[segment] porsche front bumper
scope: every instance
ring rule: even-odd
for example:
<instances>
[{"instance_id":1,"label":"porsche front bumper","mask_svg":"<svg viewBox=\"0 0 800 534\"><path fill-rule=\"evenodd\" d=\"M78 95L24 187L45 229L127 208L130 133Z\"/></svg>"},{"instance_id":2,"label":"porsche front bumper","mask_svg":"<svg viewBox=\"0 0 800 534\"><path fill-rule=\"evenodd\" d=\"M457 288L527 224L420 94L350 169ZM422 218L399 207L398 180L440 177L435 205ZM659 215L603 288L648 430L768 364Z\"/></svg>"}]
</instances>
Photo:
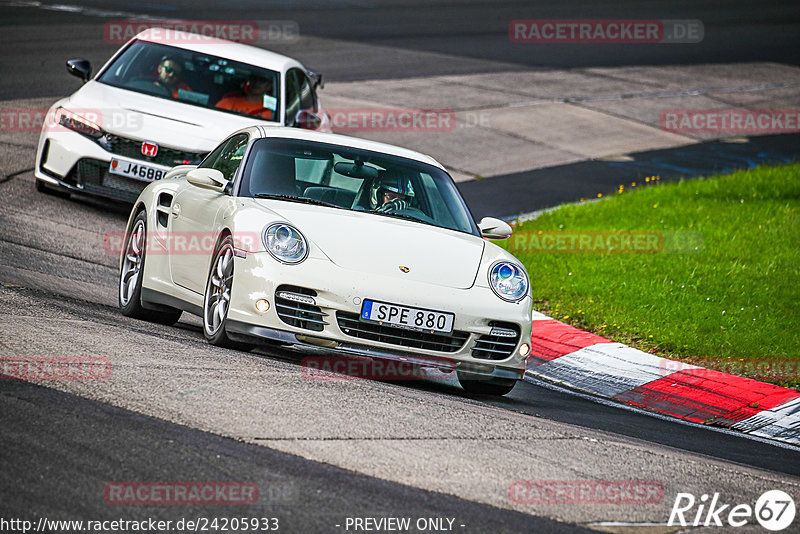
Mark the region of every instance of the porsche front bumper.
<instances>
[{"instance_id":1,"label":"porsche front bumper","mask_svg":"<svg viewBox=\"0 0 800 534\"><path fill-rule=\"evenodd\" d=\"M324 347L326 351L357 356L404 360L431 367L464 369L474 373L504 378L521 378L525 368L531 332L531 300L529 296L517 303L502 302L489 288L477 284L466 290L410 281L372 273L348 271L323 258L310 258L299 265L280 265L264 252L236 258L235 277L226 329L231 337L256 338L309 347ZM456 314L451 337L410 331L369 322L358 322L364 298L426 309L447 311ZM288 304L275 294L288 288L304 291L314 304L302 306ZM517 330L517 337L502 339L493 334L498 330ZM270 303L269 311L259 312L254 304L262 298Z\"/></svg>"}]
</instances>

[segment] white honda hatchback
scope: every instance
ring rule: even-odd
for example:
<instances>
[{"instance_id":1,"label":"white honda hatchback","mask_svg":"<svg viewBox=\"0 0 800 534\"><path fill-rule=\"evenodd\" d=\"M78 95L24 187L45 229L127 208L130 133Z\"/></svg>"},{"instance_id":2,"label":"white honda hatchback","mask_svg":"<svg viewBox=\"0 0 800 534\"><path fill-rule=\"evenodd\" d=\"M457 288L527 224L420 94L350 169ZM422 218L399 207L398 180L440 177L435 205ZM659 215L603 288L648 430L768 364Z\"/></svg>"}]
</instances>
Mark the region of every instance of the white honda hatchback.
<instances>
[{"instance_id":1,"label":"white honda hatchback","mask_svg":"<svg viewBox=\"0 0 800 534\"><path fill-rule=\"evenodd\" d=\"M316 93L321 86L321 76L307 69L296 60L252 46L180 32L172 32L168 43L156 32L145 30L129 41L92 78L92 67L87 60L75 59L67 61L67 71L85 80L83 87L69 97L59 100L50 108L41 133L35 163L36 188L42 192L76 192L133 202L148 183L161 179L172 166L199 163L211 149L230 133L248 125L289 126L330 132L330 121L322 109Z\"/></svg>"}]
</instances>

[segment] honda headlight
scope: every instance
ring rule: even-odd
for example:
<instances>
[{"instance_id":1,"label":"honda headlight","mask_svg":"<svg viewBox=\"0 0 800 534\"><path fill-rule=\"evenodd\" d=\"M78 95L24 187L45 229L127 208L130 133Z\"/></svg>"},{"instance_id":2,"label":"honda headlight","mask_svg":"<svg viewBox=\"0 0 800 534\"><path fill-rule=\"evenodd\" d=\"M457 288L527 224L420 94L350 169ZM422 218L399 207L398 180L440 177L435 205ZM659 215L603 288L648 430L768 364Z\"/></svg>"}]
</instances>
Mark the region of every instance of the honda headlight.
<instances>
[{"instance_id":1,"label":"honda headlight","mask_svg":"<svg viewBox=\"0 0 800 534\"><path fill-rule=\"evenodd\" d=\"M267 250L274 258L283 263L294 264L300 263L307 257L308 251L307 243L303 235L295 228L285 223L277 223L269 226L264 233L264 243Z\"/></svg>"},{"instance_id":2,"label":"honda headlight","mask_svg":"<svg viewBox=\"0 0 800 534\"><path fill-rule=\"evenodd\" d=\"M504 300L511 302L516 302L524 298L528 291L528 279L524 269L513 263L505 261L501 261L494 264L489 271L489 284L495 294Z\"/></svg>"},{"instance_id":3,"label":"honda headlight","mask_svg":"<svg viewBox=\"0 0 800 534\"><path fill-rule=\"evenodd\" d=\"M63 108L58 108L56 115L58 124L63 127L94 139L100 138L104 133L99 126L90 120L80 116Z\"/></svg>"}]
</instances>

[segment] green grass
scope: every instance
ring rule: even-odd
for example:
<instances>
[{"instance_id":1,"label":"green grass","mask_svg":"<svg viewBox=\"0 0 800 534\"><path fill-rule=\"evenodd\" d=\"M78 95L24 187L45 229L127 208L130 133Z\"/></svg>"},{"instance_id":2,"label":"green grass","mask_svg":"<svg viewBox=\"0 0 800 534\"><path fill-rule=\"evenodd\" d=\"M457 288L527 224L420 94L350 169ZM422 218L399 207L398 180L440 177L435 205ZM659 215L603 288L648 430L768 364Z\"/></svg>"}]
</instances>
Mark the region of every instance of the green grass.
<instances>
[{"instance_id":1,"label":"green grass","mask_svg":"<svg viewBox=\"0 0 800 534\"><path fill-rule=\"evenodd\" d=\"M589 202L564 206L515 227L515 235L503 244L525 264L531 277L535 308L565 322L660 355L789 386L800 385L796 373L800 350L800 164L759 168L726 175L667 184L654 179L633 187L625 183L624 191ZM530 235L541 237L554 230L564 232L587 230L648 230L664 233L666 250L656 253L530 253ZM794 377L780 371L753 373L752 363L768 359L773 367L794 365Z\"/></svg>"}]
</instances>

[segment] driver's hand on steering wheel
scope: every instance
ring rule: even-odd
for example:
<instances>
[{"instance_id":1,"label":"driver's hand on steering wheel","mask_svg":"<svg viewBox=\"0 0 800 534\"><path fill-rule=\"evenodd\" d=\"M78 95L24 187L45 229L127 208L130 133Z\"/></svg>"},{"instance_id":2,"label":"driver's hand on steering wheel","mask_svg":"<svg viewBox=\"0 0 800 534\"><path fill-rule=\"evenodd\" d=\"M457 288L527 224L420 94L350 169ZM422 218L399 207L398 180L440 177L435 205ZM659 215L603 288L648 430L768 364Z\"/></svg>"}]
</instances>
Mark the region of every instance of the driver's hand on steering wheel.
<instances>
[{"instance_id":1,"label":"driver's hand on steering wheel","mask_svg":"<svg viewBox=\"0 0 800 534\"><path fill-rule=\"evenodd\" d=\"M401 198L398 198L385 203L379 208L376 211L383 213L392 213L403 210L407 209L409 206L409 202Z\"/></svg>"}]
</instances>

